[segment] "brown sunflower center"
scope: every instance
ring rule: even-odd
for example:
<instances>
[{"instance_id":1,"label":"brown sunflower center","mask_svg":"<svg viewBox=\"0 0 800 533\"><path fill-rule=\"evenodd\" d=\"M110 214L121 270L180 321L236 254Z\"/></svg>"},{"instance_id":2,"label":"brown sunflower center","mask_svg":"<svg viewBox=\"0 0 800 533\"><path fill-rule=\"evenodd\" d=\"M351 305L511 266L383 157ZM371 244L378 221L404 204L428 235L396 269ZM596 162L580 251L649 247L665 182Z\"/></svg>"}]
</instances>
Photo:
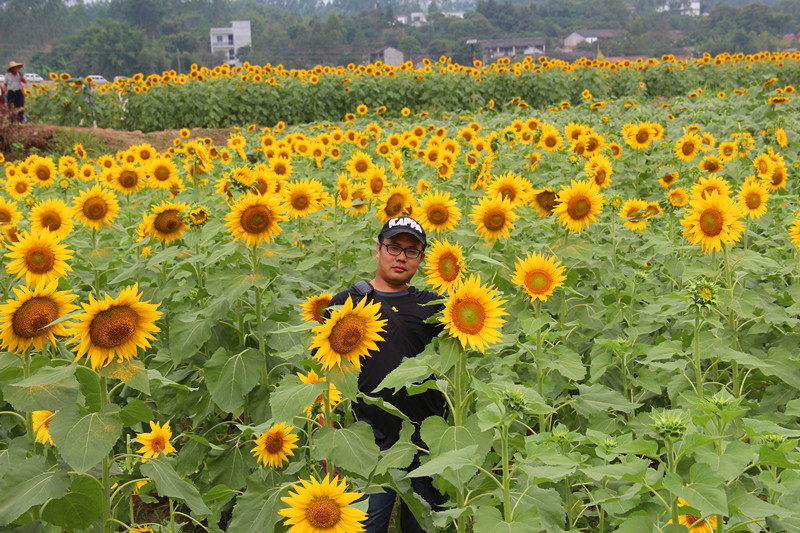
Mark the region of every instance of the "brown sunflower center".
<instances>
[{"instance_id":1,"label":"brown sunflower center","mask_svg":"<svg viewBox=\"0 0 800 533\"><path fill-rule=\"evenodd\" d=\"M9 210L0 208L0 223L6 223L10 222L11 218L11 214Z\"/></svg>"},{"instance_id":2,"label":"brown sunflower center","mask_svg":"<svg viewBox=\"0 0 800 533\"><path fill-rule=\"evenodd\" d=\"M363 160L359 160L355 163L354 167L357 173L363 173L367 171L369 167L366 161Z\"/></svg>"},{"instance_id":3,"label":"brown sunflower center","mask_svg":"<svg viewBox=\"0 0 800 533\"><path fill-rule=\"evenodd\" d=\"M332 529L341 521L341 513L340 506L333 500L325 495L320 497L316 497L311 500L306 508L305 515L306 520L316 529Z\"/></svg>"},{"instance_id":4,"label":"brown sunflower center","mask_svg":"<svg viewBox=\"0 0 800 533\"><path fill-rule=\"evenodd\" d=\"M780 167L776 167L771 176L771 181L774 186L779 186L784 180L784 175Z\"/></svg>"},{"instance_id":5,"label":"brown sunflower center","mask_svg":"<svg viewBox=\"0 0 800 533\"><path fill-rule=\"evenodd\" d=\"M400 214L400 213L404 208L406 203L403 195L399 194L393 194L386 202L386 206L385 210L386 214L392 218Z\"/></svg>"},{"instance_id":6,"label":"brown sunflower center","mask_svg":"<svg viewBox=\"0 0 800 533\"><path fill-rule=\"evenodd\" d=\"M14 312L12 320L12 329L15 335L24 338L32 338L46 333L45 327L58 318L58 308L57 303L47 297L40 296L29 299L25 302Z\"/></svg>"},{"instance_id":7,"label":"brown sunflower center","mask_svg":"<svg viewBox=\"0 0 800 533\"><path fill-rule=\"evenodd\" d=\"M505 225L506 221L506 216L504 212L500 211L492 211L486 213L483 218L483 222L485 227L491 231L499 231L503 229Z\"/></svg>"},{"instance_id":8,"label":"brown sunflower center","mask_svg":"<svg viewBox=\"0 0 800 533\"><path fill-rule=\"evenodd\" d=\"M14 187L16 192L20 194L24 193L28 190L28 186L27 183L21 181L16 183Z\"/></svg>"},{"instance_id":9,"label":"brown sunflower center","mask_svg":"<svg viewBox=\"0 0 800 533\"><path fill-rule=\"evenodd\" d=\"M84 215L87 218L91 220L100 220L104 218L108 212L108 206L103 198L97 197L92 197L87 200L82 207L82 211Z\"/></svg>"},{"instance_id":10,"label":"brown sunflower center","mask_svg":"<svg viewBox=\"0 0 800 533\"><path fill-rule=\"evenodd\" d=\"M719 235L721 233L723 226L723 217L721 212L718 209L711 207L702 212L699 219L700 223L700 227L704 234L711 237Z\"/></svg>"},{"instance_id":11,"label":"brown sunflower center","mask_svg":"<svg viewBox=\"0 0 800 533\"><path fill-rule=\"evenodd\" d=\"M553 210L556 204L556 200L557 196L555 192L550 190L546 190L537 194L536 199L537 204L548 213L552 213Z\"/></svg>"},{"instance_id":12,"label":"brown sunflower center","mask_svg":"<svg viewBox=\"0 0 800 533\"><path fill-rule=\"evenodd\" d=\"M648 130L644 129L640 129L637 133L636 135L636 139L637 143L642 144L647 143L650 137L650 133Z\"/></svg>"},{"instance_id":13,"label":"brown sunflower center","mask_svg":"<svg viewBox=\"0 0 800 533\"><path fill-rule=\"evenodd\" d=\"M158 181L165 181L169 180L171 175L170 170L167 166L159 165L155 167L152 173L153 177Z\"/></svg>"},{"instance_id":14,"label":"brown sunflower center","mask_svg":"<svg viewBox=\"0 0 800 533\"><path fill-rule=\"evenodd\" d=\"M248 208L243 212L240 221L241 226L247 233L256 234L260 234L269 228L271 221L271 212L266 206L260 205L256 205Z\"/></svg>"},{"instance_id":15,"label":"brown sunflower center","mask_svg":"<svg viewBox=\"0 0 800 533\"><path fill-rule=\"evenodd\" d=\"M515 189L511 186L505 186L499 190L500 196L504 199L508 199L513 202L515 200L517 193Z\"/></svg>"},{"instance_id":16,"label":"brown sunflower center","mask_svg":"<svg viewBox=\"0 0 800 533\"><path fill-rule=\"evenodd\" d=\"M567 211L572 219L581 219L586 217L591 212L591 203L589 199L583 196L579 196L571 199L569 202Z\"/></svg>"},{"instance_id":17,"label":"brown sunflower center","mask_svg":"<svg viewBox=\"0 0 800 533\"><path fill-rule=\"evenodd\" d=\"M119 185L125 189L131 189L136 187L139 181L139 177L137 173L133 171L129 170L125 170L120 173L118 181Z\"/></svg>"},{"instance_id":18,"label":"brown sunflower center","mask_svg":"<svg viewBox=\"0 0 800 533\"><path fill-rule=\"evenodd\" d=\"M156 215L153 225L154 229L161 234L172 234L180 230L184 223L182 216L179 215L180 211L176 209L168 209Z\"/></svg>"},{"instance_id":19,"label":"brown sunflower center","mask_svg":"<svg viewBox=\"0 0 800 533\"><path fill-rule=\"evenodd\" d=\"M546 292L550 288L552 281L549 275L546 272L535 270L527 274L525 281L525 286L532 292L538 294Z\"/></svg>"},{"instance_id":20,"label":"brown sunflower center","mask_svg":"<svg viewBox=\"0 0 800 533\"><path fill-rule=\"evenodd\" d=\"M61 217L57 212L53 211L46 211L41 214L40 222L41 221L41 226L45 227L51 231L56 231L60 228L61 224Z\"/></svg>"},{"instance_id":21,"label":"brown sunflower center","mask_svg":"<svg viewBox=\"0 0 800 533\"><path fill-rule=\"evenodd\" d=\"M759 208L761 205L761 196L756 192L752 192L747 195L746 200L746 204L749 209L753 210Z\"/></svg>"},{"instance_id":22,"label":"brown sunflower center","mask_svg":"<svg viewBox=\"0 0 800 533\"><path fill-rule=\"evenodd\" d=\"M446 253L439 259L438 268L438 273L443 280L449 283L456 279L459 275L461 271L460 265L457 257L451 253Z\"/></svg>"},{"instance_id":23,"label":"brown sunflower center","mask_svg":"<svg viewBox=\"0 0 800 533\"><path fill-rule=\"evenodd\" d=\"M101 348L110 349L117 347L129 340L136 330L138 325L139 315L132 308L127 305L117 305L98 313L92 320L89 326L89 332L90 338L93 344Z\"/></svg>"},{"instance_id":24,"label":"brown sunflower center","mask_svg":"<svg viewBox=\"0 0 800 533\"><path fill-rule=\"evenodd\" d=\"M382 179L378 178L373 178L370 182L370 187L372 191L372 193L377 195L378 194L382 191L384 187L384 183Z\"/></svg>"},{"instance_id":25,"label":"brown sunflower center","mask_svg":"<svg viewBox=\"0 0 800 533\"><path fill-rule=\"evenodd\" d=\"M681 151L684 156L689 156L693 154L695 150L695 146L693 143L689 142L685 142L681 147Z\"/></svg>"},{"instance_id":26,"label":"brown sunflower center","mask_svg":"<svg viewBox=\"0 0 800 533\"><path fill-rule=\"evenodd\" d=\"M366 333L366 329L364 321L358 316L350 314L343 317L332 327L329 340L332 349L339 354L345 354L357 347Z\"/></svg>"},{"instance_id":27,"label":"brown sunflower center","mask_svg":"<svg viewBox=\"0 0 800 533\"><path fill-rule=\"evenodd\" d=\"M429 208L427 215L430 222L435 225L440 225L444 224L448 221L449 217L449 212L446 206L440 205L436 205Z\"/></svg>"},{"instance_id":28,"label":"brown sunflower center","mask_svg":"<svg viewBox=\"0 0 800 533\"><path fill-rule=\"evenodd\" d=\"M544 141L545 146L552 148L552 147L556 146L557 142L557 138L554 136L547 136Z\"/></svg>"},{"instance_id":29,"label":"brown sunflower center","mask_svg":"<svg viewBox=\"0 0 800 533\"><path fill-rule=\"evenodd\" d=\"M264 446L266 451L269 453L274 454L278 453L283 447L283 440L281 436L277 434L271 434L266 437Z\"/></svg>"},{"instance_id":30,"label":"brown sunflower center","mask_svg":"<svg viewBox=\"0 0 800 533\"><path fill-rule=\"evenodd\" d=\"M46 246L38 245L33 245L27 252L25 256L25 264L28 270L34 273L39 274L50 272L54 266L56 258L52 250Z\"/></svg>"},{"instance_id":31,"label":"brown sunflower center","mask_svg":"<svg viewBox=\"0 0 800 533\"><path fill-rule=\"evenodd\" d=\"M166 445L166 441L163 435L157 435L152 438L151 444L152 448L161 452L165 451Z\"/></svg>"},{"instance_id":32,"label":"brown sunflower center","mask_svg":"<svg viewBox=\"0 0 800 533\"><path fill-rule=\"evenodd\" d=\"M37 179L44 182L50 180L51 174L49 168L43 166L39 166L35 171L35 175Z\"/></svg>"},{"instance_id":33,"label":"brown sunflower center","mask_svg":"<svg viewBox=\"0 0 800 533\"><path fill-rule=\"evenodd\" d=\"M473 335L478 333L483 329L486 316L485 308L478 302L472 299L459 300L454 306L453 311L453 321L457 329L465 333Z\"/></svg>"},{"instance_id":34,"label":"brown sunflower center","mask_svg":"<svg viewBox=\"0 0 800 533\"><path fill-rule=\"evenodd\" d=\"M264 178L258 177L260 178L256 178L252 185L252 187L258 194L262 195L266 193L269 187L267 182Z\"/></svg>"},{"instance_id":35,"label":"brown sunflower center","mask_svg":"<svg viewBox=\"0 0 800 533\"><path fill-rule=\"evenodd\" d=\"M605 169L599 167L596 171L594 178L595 183L599 186L602 186L606 181L606 173Z\"/></svg>"},{"instance_id":36,"label":"brown sunflower center","mask_svg":"<svg viewBox=\"0 0 800 533\"><path fill-rule=\"evenodd\" d=\"M291 204L294 209L299 210L303 210L309 207L310 203L310 199L307 195L303 193L298 193L300 194L293 195L291 200Z\"/></svg>"}]
</instances>

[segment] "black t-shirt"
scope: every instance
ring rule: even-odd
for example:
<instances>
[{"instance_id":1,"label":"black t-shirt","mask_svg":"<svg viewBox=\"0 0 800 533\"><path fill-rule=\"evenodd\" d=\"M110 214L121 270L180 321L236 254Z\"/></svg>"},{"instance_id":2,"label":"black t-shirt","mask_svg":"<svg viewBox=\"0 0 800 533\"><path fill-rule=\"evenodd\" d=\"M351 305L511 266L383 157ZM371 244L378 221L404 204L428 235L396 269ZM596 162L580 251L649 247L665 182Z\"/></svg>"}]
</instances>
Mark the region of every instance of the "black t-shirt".
<instances>
[{"instance_id":1,"label":"black t-shirt","mask_svg":"<svg viewBox=\"0 0 800 533\"><path fill-rule=\"evenodd\" d=\"M425 320L442 309L443 305L420 305L442 297L432 291L420 291L414 287L409 287L405 292L381 292L375 291L381 302L381 319L388 319L382 334L384 341L377 343L378 351L372 352L370 357L361 359L362 367L358 381L359 390L369 396L382 398L397 408L415 423L414 442L422 446L418 433L419 424L426 418L434 415L445 416L445 400L438 390L429 390L417 395L409 396L404 388L394 392L390 389L375 390L387 375L400 365L404 358L416 356L443 328L443 324L426 324ZM401 419L388 413L379 407L359 401L352 405L357 418L371 425L378 445L381 449L386 449L397 441L402 423ZM350 295L355 306L363 297L349 289L337 294L331 301L331 305L342 305ZM395 313L407 327L405 332L396 326L386 313ZM365 296L372 299L372 294Z\"/></svg>"}]
</instances>

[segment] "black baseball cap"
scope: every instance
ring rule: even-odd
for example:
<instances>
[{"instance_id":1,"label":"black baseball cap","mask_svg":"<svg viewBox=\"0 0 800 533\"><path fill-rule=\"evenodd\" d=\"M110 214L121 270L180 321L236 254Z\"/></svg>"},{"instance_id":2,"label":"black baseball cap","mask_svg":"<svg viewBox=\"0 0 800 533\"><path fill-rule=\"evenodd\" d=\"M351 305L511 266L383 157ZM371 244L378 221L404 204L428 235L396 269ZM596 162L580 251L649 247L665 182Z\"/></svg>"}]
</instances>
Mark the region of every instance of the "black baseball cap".
<instances>
[{"instance_id":1,"label":"black baseball cap","mask_svg":"<svg viewBox=\"0 0 800 533\"><path fill-rule=\"evenodd\" d=\"M415 237L421 242L423 249L427 246L426 235L424 230L418 222L412 218L407 216L392 218L384 224L378 236L379 240L392 237L401 233L407 233Z\"/></svg>"}]
</instances>

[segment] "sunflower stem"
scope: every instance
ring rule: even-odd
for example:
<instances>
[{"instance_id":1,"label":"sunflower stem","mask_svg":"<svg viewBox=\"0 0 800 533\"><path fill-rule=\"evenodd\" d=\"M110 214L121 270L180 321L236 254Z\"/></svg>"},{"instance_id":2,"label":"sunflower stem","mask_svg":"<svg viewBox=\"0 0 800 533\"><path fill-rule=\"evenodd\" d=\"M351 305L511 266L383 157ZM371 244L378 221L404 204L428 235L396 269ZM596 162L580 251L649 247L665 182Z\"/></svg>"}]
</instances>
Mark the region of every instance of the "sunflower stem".
<instances>
[{"instance_id":1,"label":"sunflower stem","mask_svg":"<svg viewBox=\"0 0 800 533\"><path fill-rule=\"evenodd\" d=\"M332 381L328 381L328 386L325 391L323 399L325 410L325 416L324 425L333 425L332 412L331 405L331 389L333 385ZM333 476L335 476L335 465L333 460L328 456L327 464L327 468L329 473Z\"/></svg>"},{"instance_id":2,"label":"sunflower stem","mask_svg":"<svg viewBox=\"0 0 800 533\"><path fill-rule=\"evenodd\" d=\"M703 376L701 368L699 348L699 336L701 324L701 318L698 313L695 317L694 339L693 346L693 358L696 377L696 391L699 397L703 398L704 394L704 390Z\"/></svg>"},{"instance_id":3,"label":"sunflower stem","mask_svg":"<svg viewBox=\"0 0 800 533\"><path fill-rule=\"evenodd\" d=\"M456 359L454 373L454 378L453 382L454 388L454 404L455 408L454 413L454 426L463 426L465 421L466 416L464 403L463 378L466 354L466 350L462 349Z\"/></svg>"},{"instance_id":4,"label":"sunflower stem","mask_svg":"<svg viewBox=\"0 0 800 533\"><path fill-rule=\"evenodd\" d=\"M23 378L26 379L30 376L30 366L31 362L30 349L30 345L24 352L21 358L21 362L23 373ZM26 431L32 442L35 442L35 436L33 424L32 411L27 411L25 419L26 421Z\"/></svg>"},{"instance_id":5,"label":"sunflower stem","mask_svg":"<svg viewBox=\"0 0 800 533\"><path fill-rule=\"evenodd\" d=\"M169 498L169 502L170 522L170 533L174 533L175 531L175 516L174 503L172 499L173 498Z\"/></svg>"},{"instance_id":6,"label":"sunflower stem","mask_svg":"<svg viewBox=\"0 0 800 533\"><path fill-rule=\"evenodd\" d=\"M110 462L108 454L102 459L102 526L104 533L111 533L111 505ZM99 376L100 406L102 410L109 402L107 386L107 378L103 376Z\"/></svg>"},{"instance_id":7,"label":"sunflower stem","mask_svg":"<svg viewBox=\"0 0 800 533\"><path fill-rule=\"evenodd\" d=\"M537 390L541 398L544 398L543 385L544 377L543 372L540 366L539 361L541 356L543 343L543 338L541 329L541 325L538 326L536 334L536 351L534 363L536 367L537 375ZM539 432L542 433L546 431L546 416L541 412L538 417L539 419ZM535 303L535 308L536 322L538 325L541 315L541 300L537 299Z\"/></svg>"},{"instance_id":8,"label":"sunflower stem","mask_svg":"<svg viewBox=\"0 0 800 533\"><path fill-rule=\"evenodd\" d=\"M502 466L503 484L502 482L503 496L504 518L505 522L511 523L513 519L510 496L510 491L511 477L509 467L509 452L508 447L509 435L508 435L510 424L506 423L501 427L502 453L502 458L503 462Z\"/></svg>"}]
</instances>

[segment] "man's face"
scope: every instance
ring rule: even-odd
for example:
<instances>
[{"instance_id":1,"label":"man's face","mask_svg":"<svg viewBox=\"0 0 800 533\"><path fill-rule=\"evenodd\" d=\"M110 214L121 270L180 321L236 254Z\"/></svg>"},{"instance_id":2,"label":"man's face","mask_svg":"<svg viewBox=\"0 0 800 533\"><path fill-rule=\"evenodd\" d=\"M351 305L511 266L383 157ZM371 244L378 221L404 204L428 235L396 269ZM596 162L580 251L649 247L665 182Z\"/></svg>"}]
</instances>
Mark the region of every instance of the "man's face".
<instances>
[{"instance_id":1,"label":"man's face","mask_svg":"<svg viewBox=\"0 0 800 533\"><path fill-rule=\"evenodd\" d=\"M404 251L397 256L390 255L386 247L378 243L377 246L377 272L376 276L392 287L403 288L408 284L416 272L420 264L424 258L424 253L415 259L408 259ZM415 237L406 233L402 233L388 238L383 238L383 244L395 244L403 248L416 248L421 252L423 248L419 240Z\"/></svg>"}]
</instances>

